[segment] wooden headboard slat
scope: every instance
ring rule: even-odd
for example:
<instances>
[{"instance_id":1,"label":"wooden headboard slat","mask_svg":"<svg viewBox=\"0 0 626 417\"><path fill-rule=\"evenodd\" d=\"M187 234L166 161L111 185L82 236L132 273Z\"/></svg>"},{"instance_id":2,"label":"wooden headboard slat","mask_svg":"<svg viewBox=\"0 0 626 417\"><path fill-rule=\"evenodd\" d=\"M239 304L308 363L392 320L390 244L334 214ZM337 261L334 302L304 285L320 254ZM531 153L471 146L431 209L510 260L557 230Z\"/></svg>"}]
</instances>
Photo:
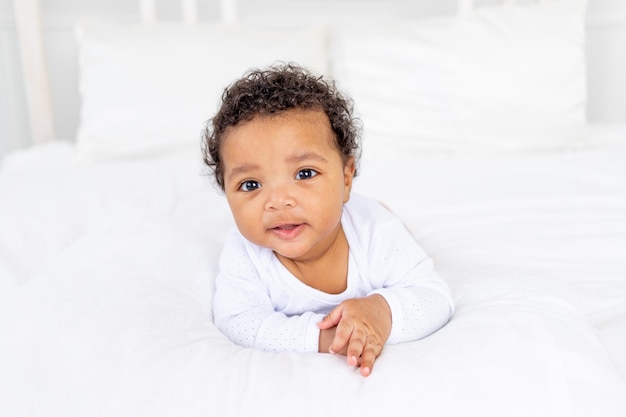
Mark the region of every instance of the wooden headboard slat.
<instances>
[{"instance_id":1,"label":"wooden headboard slat","mask_svg":"<svg viewBox=\"0 0 626 417\"><path fill-rule=\"evenodd\" d=\"M139 0L139 7L140 19L142 23L155 23L157 19L156 12L156 7L155 0Z\"/></svg>"},{"instance_id":2,"label":"wooden headboard slat","mask_svg":"<svg viewBox=\"0 0 626 417\"><path fill-rule=\"evenodd\" d=\"M53 140L56 136L55 131L52 104L48 78L48 74L44 51L41 24L41 17L38 0L14 0L13 4L18 34L23 77L25 85L26 100L28 109L32 139L34 143L41 143Z\"/></svg>"},{"instance_id":3,"label":"wooden headboard slat","mask_svg":"<svg viewBox=\"0 0 626 417\"><path fill-rule=\"evenodd\" d=\"M181 0L182 19L183 23L188 24L195 24L199 21L198 17L198 13L197 0Z\"/></svg>"}]
</instances>

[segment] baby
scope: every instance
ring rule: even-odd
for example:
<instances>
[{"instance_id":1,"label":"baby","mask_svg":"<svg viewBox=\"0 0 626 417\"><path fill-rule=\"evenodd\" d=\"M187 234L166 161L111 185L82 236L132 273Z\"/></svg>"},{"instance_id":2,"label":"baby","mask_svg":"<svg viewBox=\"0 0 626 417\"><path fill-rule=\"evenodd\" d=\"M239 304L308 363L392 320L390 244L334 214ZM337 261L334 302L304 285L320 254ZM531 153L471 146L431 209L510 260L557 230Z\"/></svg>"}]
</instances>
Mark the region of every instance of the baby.
<instances>
[{"instance_id":1,"label":"baby","mask_svg":"<svg viewBox=\"0 0 626 417\"><path fill-rule=\"evenodd\" d=\"M357 172L360 134L359 124L353 113L351 101L321 77L293 64L281 64L262 70L251 71L224 91L220 109L204 131L204 159L225 194L237 227L228 236L221 256L213 307L215 324L226 336L239 345L271 351L327 352L345 355L349 365L360 367L362 376L369 375L385 344L412 341L428 336L445 325L453 313L453 303L447 286L433 269L432 263L399 220L380 204L350 191Z\"/></svg>"}]
</instances>

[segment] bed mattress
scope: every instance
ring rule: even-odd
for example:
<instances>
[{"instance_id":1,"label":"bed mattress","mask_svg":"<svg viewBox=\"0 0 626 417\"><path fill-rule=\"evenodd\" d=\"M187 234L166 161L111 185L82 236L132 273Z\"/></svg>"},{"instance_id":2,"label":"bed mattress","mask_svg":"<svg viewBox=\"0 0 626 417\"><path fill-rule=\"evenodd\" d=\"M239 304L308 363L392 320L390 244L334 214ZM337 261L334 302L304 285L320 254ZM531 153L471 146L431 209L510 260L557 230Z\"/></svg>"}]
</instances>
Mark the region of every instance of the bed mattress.
<instances>
[{"instance_id":1,"label":"bed mattress","mask_svg":"<svg viewBox=\"0 0 626 417\"><path fill-rule=\"evenodd\" d=\"M452 288L457 310L449 325L424 340L386 347L370 378L363 378L340 357L324 354L271 353L234 346L213 326L211 309L213 286L221 245L233 223L224 197L216 190L196 157L91 163L76 162L74 146L63 142L40 147L6 157L0 177L0 410L11 416L180 415L300 415L380 412L386 415L575 416L626 416L626 131L625 127L593 129L594 145L580 150L489 155L416 153L398 148L365 149L354 191L378 199L401 217Z\"/></svg>"}]
</instances>

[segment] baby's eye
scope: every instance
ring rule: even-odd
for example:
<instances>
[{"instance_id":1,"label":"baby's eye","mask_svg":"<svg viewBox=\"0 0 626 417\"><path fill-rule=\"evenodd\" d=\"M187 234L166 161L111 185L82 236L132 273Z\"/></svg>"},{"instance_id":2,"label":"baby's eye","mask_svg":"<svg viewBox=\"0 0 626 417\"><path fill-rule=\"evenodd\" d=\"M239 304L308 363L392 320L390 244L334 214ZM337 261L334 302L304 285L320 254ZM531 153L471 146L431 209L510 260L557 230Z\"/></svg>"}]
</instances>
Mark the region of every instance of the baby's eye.
<instances>
[{"instance_id":1,"label":"baby's eye","mask_svg":"<svg viewBox=\"0 0 626 417\"><path fill-rule=\"evenodd\" d=\"M302 180L305 179L310 179L314 177L318 174L318 172L312 169L303 169L297 172L296 179Z\"/></svg>"},{"instance_id":2,"label":"baby's eye","mask_svg":"<svg viewBox=\"0 0 626 417\"><path fill-rule=\"evenodd\" d=\"M242 182L239 188L242 191L248 192L253 191L261 187L261 185L258 181L252 180L249 180Z\"/></svg>"}]
</instances>

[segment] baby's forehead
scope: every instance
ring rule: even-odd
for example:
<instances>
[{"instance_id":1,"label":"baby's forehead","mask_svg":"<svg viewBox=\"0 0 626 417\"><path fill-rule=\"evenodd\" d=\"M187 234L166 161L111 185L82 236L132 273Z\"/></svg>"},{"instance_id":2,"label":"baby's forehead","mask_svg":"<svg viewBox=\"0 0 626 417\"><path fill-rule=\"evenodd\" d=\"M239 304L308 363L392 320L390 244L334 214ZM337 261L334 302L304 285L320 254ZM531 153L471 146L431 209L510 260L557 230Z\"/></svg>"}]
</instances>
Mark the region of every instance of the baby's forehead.
<instances>
[{"instance_id":1,"label":"baby's forehead","mask_svg":"<svg viewBox=\"0 0 626 417\"><path fill-rule=\"evenodd\" d=\"M323 134L334 143L336 142L334 133L332 129L329 116L320 108L292 108L271 113L259 112L251 115L226 129L223 136L225 141L234 133L239 133L252 125L255 127L261 127L279 124L290 125L304 125L316 130Z\"/></svg>"},{"instance_id":2,"label":"baby's forehead","mask_svg":"<svg viewBox=\"0 0 626 417\"><path fill-rule=\"evenodd\" d=\"M327 115L322 110L295 109L269 115L263 114L258 115L253 118L235 126L225 134L220 150L224 163L228 163L229 159L245 155L249 158L256 158L255 150L264 149L268 147L273 148L277 156L282 155L284 151L297 149L312 148L334 152L341 153Z\"/></svg>"}]
</instances>

